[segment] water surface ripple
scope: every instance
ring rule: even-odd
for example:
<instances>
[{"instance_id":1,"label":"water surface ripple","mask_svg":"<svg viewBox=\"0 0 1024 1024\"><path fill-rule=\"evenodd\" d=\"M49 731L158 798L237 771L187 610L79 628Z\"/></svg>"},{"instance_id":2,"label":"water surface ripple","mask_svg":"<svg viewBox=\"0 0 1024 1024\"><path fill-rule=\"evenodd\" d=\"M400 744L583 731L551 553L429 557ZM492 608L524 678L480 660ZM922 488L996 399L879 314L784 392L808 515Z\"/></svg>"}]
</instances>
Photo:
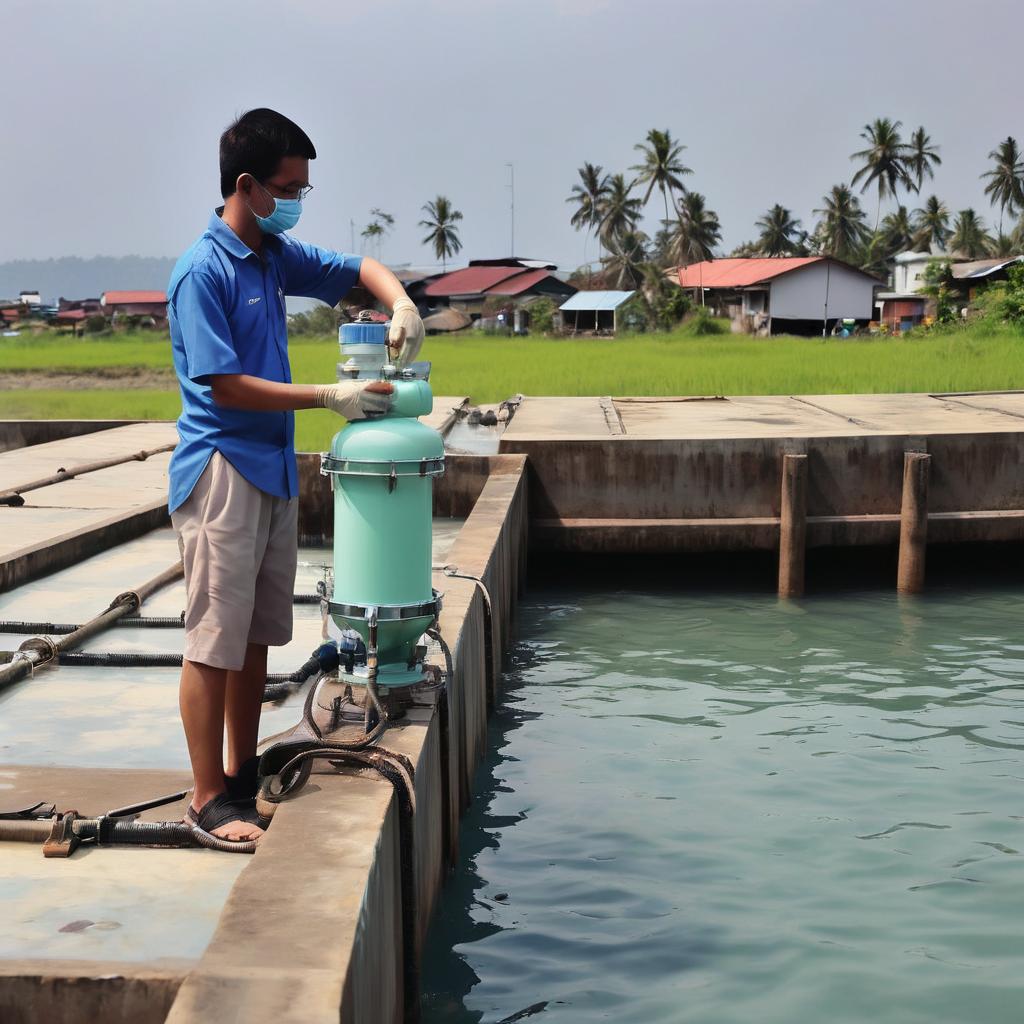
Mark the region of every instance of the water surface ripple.
<instances>
[{"instance_id":1,"label":"water surface ripple","mask_svg":"<svg viewBox=\"0 0 1024 1024\"><path fill-rule=\"evenodd\" d=\"M1024 1017L1024 636L1024 596L1011 590L939 594L908 602L877 591L781 604L774 597L544 590L520 608L520 633L471 809L461 831L461 863L446 887L428 943L424 973L425 1020L432 1022L776 1022L1011 1022Z\"/></svg>"}]
</instances>

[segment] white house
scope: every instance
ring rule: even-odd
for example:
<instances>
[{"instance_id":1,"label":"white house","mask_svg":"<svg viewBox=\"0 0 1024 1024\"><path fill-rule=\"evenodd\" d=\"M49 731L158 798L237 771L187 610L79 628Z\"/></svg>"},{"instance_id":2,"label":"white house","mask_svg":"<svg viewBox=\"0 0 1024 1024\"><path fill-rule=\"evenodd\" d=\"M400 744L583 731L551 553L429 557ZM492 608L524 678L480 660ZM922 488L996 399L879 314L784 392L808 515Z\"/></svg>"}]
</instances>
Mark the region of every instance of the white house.
<instances>
[{"instance_id":1,"label":"white house","mask_svg":"<svg viewBox=\"0 0 1024 1024\"><path fill-rule=\"evenodd\" d=\"M926 284L924 276L927 265L937 258L933 253L905 251L894 256L892 289L880 291L875 295L876 311L875 319L884 324L893 332L900 333L919 324L926 315L928 304L927 297L920 293Z\"/></svg>"},{"instance_id":2,"label":"white house","mask_svg":"<svg viewBox=\"0 0 1024 1024\"><path fill-rule=\"evenodd\" d=\"M873 318L874 289L883 283L865 272L830 257L794 257L723 258L678 268L680 286L730 313L737 328L764 333L821 334L823 330L830 333L837 321L850 320L864 326Z\"/></svg>"},{"instance_id":3,"label":"white house","mask_svg":"<svg viewBox=\"0 0 1024 1024\"><path fill-rule=\"evenodd\" d=\"M908 251L897 254L894 258L892 289L894 295L916 295L924 285L924 272L929 263L939 257L927 252L914 252Z\"/></svg>"}]
</instances>

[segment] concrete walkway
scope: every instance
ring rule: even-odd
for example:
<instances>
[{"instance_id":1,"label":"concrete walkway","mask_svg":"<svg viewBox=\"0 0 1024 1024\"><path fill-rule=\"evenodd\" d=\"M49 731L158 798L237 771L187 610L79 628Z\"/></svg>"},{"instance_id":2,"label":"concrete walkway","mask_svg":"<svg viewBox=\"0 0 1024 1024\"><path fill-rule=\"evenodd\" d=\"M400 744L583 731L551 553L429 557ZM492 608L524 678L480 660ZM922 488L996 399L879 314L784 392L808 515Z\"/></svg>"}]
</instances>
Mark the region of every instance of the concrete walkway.
<instances>
[{"instance_id":1,"label":"concrete walkway","mask_svg":"<svg viewBox=\"0 0 1024 1024\"><path fill-rule=\"evenodd\" d=\"M906 394L695 397L527 397L503 435L502 451L521 441L603 438L618 436L669 439L813 437L886 434L1016 432L1024 430L1024 391L962 394Z\"/></svg>"},{"instance_id":2,"label":"concrete walkway","mask_svg":"<svg viewBox=\"0 0 1024 1024\"><path fill-rule=\"evenodd\" d=\"M0 506L0 591L72 563L119 542L138 535L162 523L166 517L168 450L136 462L131 456L177 443L177 434L173 422L152 422L114 428L0 453L0 490L15 490L63 470L72 470L93 462L123 458L132 460L24 493L22 507Z\"/></svg>"}]
</instances>

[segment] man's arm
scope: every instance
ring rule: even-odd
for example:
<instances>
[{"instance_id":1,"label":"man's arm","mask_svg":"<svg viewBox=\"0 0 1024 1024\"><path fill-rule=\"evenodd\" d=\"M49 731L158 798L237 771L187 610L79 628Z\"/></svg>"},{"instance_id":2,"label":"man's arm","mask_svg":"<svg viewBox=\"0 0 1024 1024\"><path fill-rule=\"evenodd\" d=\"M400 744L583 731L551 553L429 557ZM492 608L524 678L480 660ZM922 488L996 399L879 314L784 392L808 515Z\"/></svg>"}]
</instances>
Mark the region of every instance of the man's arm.
<instances>
[{"instance_id":1,"label":"man's arm","mask_svg":"<svg viewBox=\"0 0 1024 1024\"><path fill-rule=\"evenodd\" d=\"M217 374L210 378L212 398L220 407L247 411L278 412L322 407L334 408L338 401L330 402L325 397L325 390L352 396L350 401L358 403L358 392L363 391L381 395L392 394L393 385L387 381L363 382L346 382L336 385L300 385L269 381L259 377L245 374ZM350 413L347 418L354 418Z\"/></svg>"},{"instance_id":2,"label":"man's arm","mask_svg":"<svg viewBox=\"0 0 1024 1024\"><path fill-rule=\"evenodd\" d=\"M363 256L361 262L358 279L360 284L368 290L383 304L389 309L394 309L395 303L402 298L407 298L405 290L401 283L390 269L371 257Z\"/></svg>"},{"instance_id":3,"label":"man's arm","mask_svg":"<svg viewBox=\"0 0 1024 1024\"><path fill-rule=\"evenodd\" d=\"M254 411L276 412L316 408L316 387L309 385L297 385L270 381L259 377L245 374L222 374L211 377L211 391L214 402L224 408Z\"/></svg>"},{"instance_id":4,"label":"man's arm","mask_svg":"<svg viewBox=\"0 0 1024 1024\"><path fill-rule=\"evenodd\" d=\"M388 343L391 358L400 365L407 365L416 360L424 335L424 328L415 305L408 297L401 283L389 269L373 258L355 256L323 249L286 236L282 239L281 255L285 276L285 294L316 298L334 307L357 282L392 312Z\"/></svg>"}]
</instances>

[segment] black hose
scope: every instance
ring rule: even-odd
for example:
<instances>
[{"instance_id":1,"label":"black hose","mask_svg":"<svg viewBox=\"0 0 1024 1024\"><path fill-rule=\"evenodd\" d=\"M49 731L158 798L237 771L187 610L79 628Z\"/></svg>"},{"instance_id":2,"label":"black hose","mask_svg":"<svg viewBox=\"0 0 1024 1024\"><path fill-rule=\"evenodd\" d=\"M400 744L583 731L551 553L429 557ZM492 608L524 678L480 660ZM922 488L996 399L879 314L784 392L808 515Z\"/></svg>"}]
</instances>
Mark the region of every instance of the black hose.
<instances>
[{"instance_id":1,"label":"black hose","mask_svg":"<svg viewBox=\"0 0 1024 1024\"><path fill-rule=\"evenodd\" d=\"M66 635L80 628L81 624L22 620L0 620L0 633ZM112 628L184 628L184 617L183 613L179 617L167 616L126 616L110 624ZM293 594L293 603L297 605L308 605L319 604L323 598L318 594Z\"/></svg>"},{"instance_id":2,"label":"black hose","mask_svg":"<svg viewBox=\"0 0 1024 1024\"><path fill-rule=\"evenodd\" d=\"M292 694L312 677L334 669L340 664L335 644L322 644L301 667L290 673L269 673L266 678L263 702L269 702L281 700ZM152 652L77 652L65 651L59 653L56 659L60 665L84 667L95 666L130 667L181 667L184 656L174 653Z\"/></svg>"},{"instance_id":3,"label":"black hose","mask_svg":"<svg viewBox=\"0 0 1024 1024\"><path fill-rule=\"evenodd\" d=\"M151 652L59 652L57 660L60 665L85 667L90 666L152 667L181 667L183 655L171 653Z\"/></svg>"},{"instance_id":4,"label":"black hose","mask_svg":"<svg viewBox=\"0 0 1024 1024\"><path fill-rule=\"evenodd\" d=\"M110 844L179 847L195 846L193 826L183 822L144 822L105 817L98 819L82 819L73 823L72 828L81 839L94 839L99 846Z\"/></svg>"},{"instance_id":5,"label":"black hose","mask_svg":"<svg viewBox=\"0 0 1024 1024\"><path fill-rule=\"evenodd\" d=\"M454 681L453 658L450 649L437 627L426 630L426 635L439 644L445 659L445 679L440 688L437 705L437 714L439 726L439 754L441 769L442 848L453 865L457 860L457 851L451 820L451 783L449 763L450 751L450 714L448 692Z\"/></svg>"},{"instance_id":6,"label":"black hose","mask_svg":"<svg viewBox=\"0 0 1024 1024\"><path fill-rule=\"evenodd\" d=\"M295 693L306 682L315 675L318 681L324 670L317 658L311 658L298 670L290 674L268 674L264 690L263 703L280 701Z\"/></svg>"},{"instance_id":7,"label":"black hose","mask_svg":"<svg viewBox=\"0 0 1024 1024\"><path fill-rule=\"evenodd\" d=\"M497 683L494 659L494 628L492 600L488 589L482 577L462 572L456 565L432 566L435 571L442 571L446 577L462 579L474 582L481 594L483 600L485 659L487 709L489 714L493 710L497 696Z\"/></svg>"},{"instance_id":8,"label":"black hose","mask_svg":"<svg viewBox=\"0 0 1024 1024\"><path fill-rule=\"evenodd\" d=\"M47 622L38 622L11 620L2 620L0 624L0 633L26 634L33 633L43 633L53 635L66 635L80 628L80 624ZM159 617L127 616L110 624L110 628L183 628L183 619L179 617Z\"/></svg>"},{"instance_id":9,"label":"black hose","mask_svg":"<svg viewBox=\"0 0 1024 1024\"><path fill-rule=\"evenodd\" d=\"M80 626L76 624L7 620L2 620L0 624L0 633L29 634L44 633L54 635L65 635L73 632Z\"/></svg>"},{"instance_id":10,"label":"black hose","mask_svg":"<svg viewBox=\"0 0 1024 1024\"><path fill-rule=\"evenodd\" d=\"M167 616L128 616L119 620L114 624L115 628L184 628L184 612L177 617Z\"/></svg>"},{"instance_id":11,"label":"black hose","mask_svg":"<svg viewBox=\"0 0 1024 1024\"><path fill-rule=\"evenodd\" d=\"M197 845L225 852L252 854L258 845L256 840L234 841L221 839L196 826L183 822L144 822L105 817L98 819L81 819L73 823L72 828L82 840L93 839L97 845L137 845L153 847L187 848Z\"/></svg>"}]
</instances>

